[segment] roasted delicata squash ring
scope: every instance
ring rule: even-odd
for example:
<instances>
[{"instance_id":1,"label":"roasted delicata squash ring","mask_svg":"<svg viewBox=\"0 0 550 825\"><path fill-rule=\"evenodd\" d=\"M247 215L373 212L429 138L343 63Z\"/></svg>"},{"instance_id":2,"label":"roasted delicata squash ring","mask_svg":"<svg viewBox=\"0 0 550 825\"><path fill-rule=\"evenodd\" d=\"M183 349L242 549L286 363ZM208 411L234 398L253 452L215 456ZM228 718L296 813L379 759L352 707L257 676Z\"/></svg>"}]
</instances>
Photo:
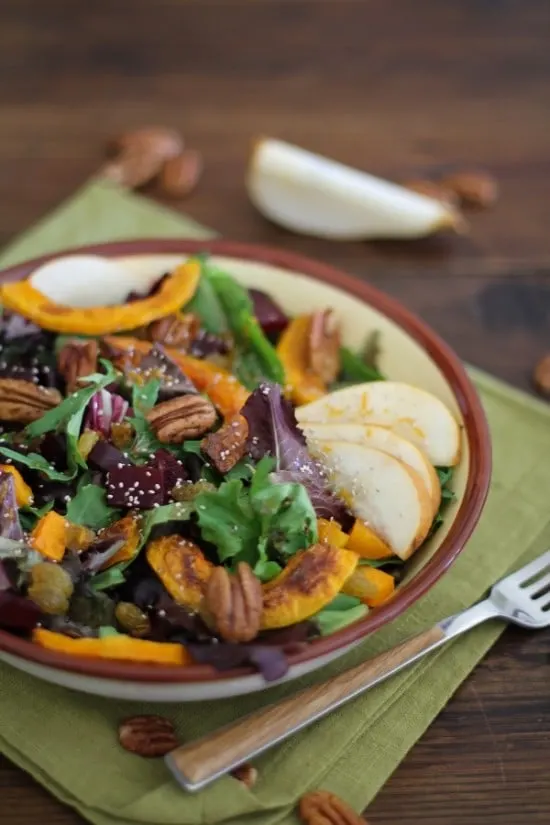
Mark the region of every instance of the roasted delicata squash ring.
<instances>
[{"instance_id":1,"label":"roasted delicata squash ring","mask_svg":"<svg viewBox=\"0 0 550 825\"><path fill-rule=\"evenodd\" d=\"M356 568L359 557L353 552L327 544L315 545L293 556L279 576L264 585L263 609L261 628L265 630L293 625L312 616L332 601Z\"/></svg>"},{"instance_id":2,"label":"roasted delicata squash ring","mask_svg":"<svg viewBox=\"0 0 550 825\"><path fill-rule=\"evenodd\" d=\"M148 562L174 600L179 604L191 610L197 610L203 598L205 588L214 568L213 564L206 559L200 548L191 541L176 535L171 535L154 540L148 544L146 554Z\"/></svg>"},{"instance_id":3,"label":"roasted delicata squash ring","mask_svg":"<svg viewBox=\"0 0 550 825\"><path fill-rule=\"evenodd\" d=\"M172 274L163 281L157 292L149 297L119 305L76 308L55 303L34 287L29 279L23 281L5 284L0 289L0 301L5 308L18 313L32 321L44 329L55 332L93 336L134 329L177 311L193 297L200 278L200 264L196 261L189 261L177 267Z\"/></svg>"},{"instance_id":4,"label":"roasted delicata squash ring","mask_svg":"<svg viewBox=\"0 0 550 825\"><path fill-rule=\"evenodd\" d=\"M207 395L218 410L225 418L238 414L244 405L249 395L248 390L228 371L210 362L183 354L176 349L166 348L166 353L176 363L199 390ZM153 346L150 342L127 336L106 336L103 340L109 351L111 358L117 366L123 366L125 357L135 367L139 366L140 357L147 354Z\"/></svg>"}]
</instances>

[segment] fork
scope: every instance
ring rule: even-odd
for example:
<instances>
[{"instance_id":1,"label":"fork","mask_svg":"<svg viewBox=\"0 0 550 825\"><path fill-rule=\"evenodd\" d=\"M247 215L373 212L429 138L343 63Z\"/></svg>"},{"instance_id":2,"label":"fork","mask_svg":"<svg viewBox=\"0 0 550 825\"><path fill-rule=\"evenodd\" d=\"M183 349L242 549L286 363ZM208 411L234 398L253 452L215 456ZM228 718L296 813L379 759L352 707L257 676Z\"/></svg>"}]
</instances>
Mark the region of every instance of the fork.
<instances>
[{"instance_id":1,"label":"fork","mask_svg":"<svg viewBox=\"0 0 550 825\"><path fill-rule=\"evenodd\" d=\"M445 619L431 628L395 647L328 680L305 689L277 703L270 705L200 739L178 747L165 757L167 765L178 782L188 791L196 791L248 760L262 753L393 675L432 651L485 621L499 618L532 630L550 626L550 550L494 585L488 598L461 612Z\"/></svg>"}]
</instances>

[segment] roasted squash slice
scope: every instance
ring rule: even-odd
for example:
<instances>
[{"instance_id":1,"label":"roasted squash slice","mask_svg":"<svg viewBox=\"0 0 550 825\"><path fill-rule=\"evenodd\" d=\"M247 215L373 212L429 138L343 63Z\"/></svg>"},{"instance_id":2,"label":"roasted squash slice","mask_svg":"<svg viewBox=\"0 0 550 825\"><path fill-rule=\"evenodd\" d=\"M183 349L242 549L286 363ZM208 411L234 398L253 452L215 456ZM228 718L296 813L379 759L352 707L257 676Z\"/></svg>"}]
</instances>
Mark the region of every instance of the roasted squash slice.
<instances>
[{"instance_id":1,"label":"roasted squash slice","mask_svg":"<svg viewBox=\"0 0 550 825\"><path fill-rule=\"evenodd\" d=\"M353 573L345 583L342 589L343 593L360 599L369 606L374 607L379 605L386 601L393 593L395 589L395 581L394 577L383 571L378 569L366 566L360 566Z\"/></svg>"},{"instance_id":2,"label":"roasted squash slice","mask_svg":"<svg viewBox=\"0 0 550 825\"><path fill-rule=\"evenodd\" d=\"M395 555L389 546L361 519L356 519L349 536L348 542L346 546L361 557L367 559L376 560L394 557Z\"/></svg>"},{"instance_id":3,"label":"roasted squash slice","mask_svg":"<svg viewBox=\"0 0 550 825\"><path fill-rule=\"evenodd\" d=\"M102 571L116 564L132 560L136 554L141 540L141 534L140 530L141 522L140 516L134 513L130 513L121 519L115 522L107 528L101 531L98 537L102 540L115 539L118 537L125 538L125 543L102 567Z\"/></svg>"},{"instance_id":4,"label":"roasted squash slice","mask_svg":"<svg viewBox=\"0 0 550 825\"><path fill-rule=\"evenodd\" d=\"M322 380L308 368L308 343L311 326L312 315L301 315L292 320L282 334L277 345L277 353L284 367L288 391L293 402L297 405L307 404L325 395L327 390Z\"/></svg>"},{"instance_id":5,"label":"roasted squash slice","mask_svg":"<svg viewBox=\"0 0 550 825\"><path fill-rule=\"evenodd\" d=\"M76 308L55 303L34 287L29 279L3 285L0 289L0 301L8 309L18 313L47 330L62 333L88 335L93 336L128 330L147 324L161 317L177 311L193 297L200 277L200 264L196 261L189 261L176 268L172 274L163 281L157 292L149 297L119 305Z\"/></svg>"},{"instance_id":6,"label":"roasted squash slice","mask_svg":"<svg viewBox=\"0 0 550 825\"><path fill-rule=\"evenodd\" d=\"M177 535L172 535L154 540L148 544L146 554L148 562L163 583L166 589L177 603L191 610L197 610L203 598L205 588L214 568L213 564L206 559L199 547L192 542Z\"/></svg>"},{"instance_id":7,"label":"roasted squash slice","mask_svg":"<svg viewBox=\"0 0 550 825\"><path fill-rule=\"evenodd\" d=\"M166 351L170 358L176 363L199 390L207 395L224 418L232 416L238 413L244 405L249 395L245 387L228 371L210 362L183 354L175 349L167 348ZM139 365L139 355L146 355L153 345L149 342L126 336L105 336L104 341L112 353L116 364L117 354L129 356L132 364Z\"/></svg>"},{"instance_id":8,"label":"roasted squash slice","mask_svg":"<svg viewBox=\"0 0 550 825\"><path fill-rule=\"evenodd\" d=\"M59 562L63 559L66 547L67 529L68 523L64 517L52 510L42 517L31 532L30 543L32 547L45 557L55 562Z\"/></svg>"},{"instance_id":9,"label":"roasted squash slice","mask_svg":"<svg viewBox=\"0 0 550 825\"><path fill-rule=\"evenodd\" d=\"M340 524L333 520L328 520L320 517L317 521L318 534L319 542L325 544L329 544L339 548L348 547L349 535L343 531Z\"/></svg>"},{"instance_id":10,"label":"roasted squash slice","mask_svg":"<svg viewBox=\"0 0 550 825\"><path fill-rule=\"evenodd\" d=\"M192 658L184 646L178 643L156 642L135 638L121 634L99 638L71 638L65 635L40 628L33 630L33 641L42 647L53 651L70 655L90 658L124 660L128 661L167 665L181 666L192 664Z\"/></svg>"},{"instance_id":11,"label":"roasted squash slice","mask_svg":"<svg viewBox=\"0 0 550 825\"><path fill-rule=\"evenodd\" d=\"M261 624L262 630L289 626L309 618L332 601L355 569L358 562L358 556L349 550L321 543L313 546L295 555L277 577L263 586L263 610Z\"/></svg>"},{"instance_id":12,"label":"roasted squash slice","mask_svg":"<svg viewBox=\"0 0 550 825\"><path fill-rule=\"evenodd\" d=\"M33 499L33 493L31 488L24 480L20 472L12 465L4 464L0 464L0 471L9 474L13 477L16 500L18 507L23 507L32 505Z\"/></svg>"}]
</instances>

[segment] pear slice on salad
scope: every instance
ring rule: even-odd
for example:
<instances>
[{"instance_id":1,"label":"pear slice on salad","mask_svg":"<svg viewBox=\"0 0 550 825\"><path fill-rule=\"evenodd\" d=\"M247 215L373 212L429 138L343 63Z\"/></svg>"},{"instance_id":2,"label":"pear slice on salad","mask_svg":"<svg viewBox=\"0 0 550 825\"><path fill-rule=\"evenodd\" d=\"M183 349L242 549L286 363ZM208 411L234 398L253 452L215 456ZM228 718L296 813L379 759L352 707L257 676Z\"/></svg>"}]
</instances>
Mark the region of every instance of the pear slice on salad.
<instances>
[{"instance_id":1,"label":"pear slice on salad","mask_svg":"<svg viewBox=\"0 0 550 825\"><path fill-rule=\"evenodd\" d=\"M444 403L430 393L405 383L389 381L374 381L348 387L331 393L309 404L297 408L296 415L299 425L318 423L353 423L372 424L386 427L410 441L424 451L430 462L435 466L454 466L460 461L461 447L461 427Z\"/></svg>"},{"instance_id":2,"label":"pear slice on salad","mask_svg":"<svg viewBox=\"0 0 550 825\"><path fill-rule=\"evenodd\" d=\"M393 238L410 239L422 237L444 230L463 230L464 222L459 213L447 204L279 140L264 138L256 141L249 164L246 180L247 191L252 202L265 217L294 232L337 240L359 240Z\"/></svg>"},{"instance_id":3,"label":"pear slice on salad","mask_svg":"<svg viewBox=\"0 0 550 825\"><path fill-rule=\"evenodd\" d=\"M421 449L406 439L389 429L383 426L333 422L329 423L306 423L301 426L309 445L319 441L323 442L335 440L374 448L392 455L417 472L429 495L432 503L432 516L438 511L441 499L441 488L438 476L434 468Z\"/></svg>"},{"instance_id":4,"label":"pear slice on salad","mask_svg":"<svg viewBox=\"0 0 550 825\"><path fill-rule=\"evenodd\" d=\"M418 473L400 460L387 453L372 447L341 441L315 441L311 446L312 454L327 468L329 483L334 492L344 500L355 516L365 521L389 546L401 559L407 559L424 540L429 532L433 516L432 501Z\"/></svg>"}]
</instances>

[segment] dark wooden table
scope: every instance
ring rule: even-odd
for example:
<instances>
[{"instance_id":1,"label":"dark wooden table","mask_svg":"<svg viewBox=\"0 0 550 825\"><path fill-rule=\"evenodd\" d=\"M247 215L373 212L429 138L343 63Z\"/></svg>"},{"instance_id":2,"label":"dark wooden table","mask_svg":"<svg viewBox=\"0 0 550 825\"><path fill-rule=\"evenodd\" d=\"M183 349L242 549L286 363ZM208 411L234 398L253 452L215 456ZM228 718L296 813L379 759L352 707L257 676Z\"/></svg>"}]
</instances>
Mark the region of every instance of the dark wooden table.
<instances>
[{"instance_id":1,"label":"dark wooden table","mask_svg":"<svg viewBox=\"0 0 550 825\"><path fill-rule=\"evenodd\" d=\"M94 0L1 0L0 17L0 242L5 243L68 195L98 167L105 139L121 130L149 123L173 124L184 131L189 143L204 152L207 171L197 192L180 207L230 238L282 245L330 261L392 293L426 319L468 360L527 390L534 362L550 348L550 6L546 0L466 0L449 4L434 0L214 0ZM529 825L550 823L550 677L549 636L509 631L475 672L393 776L369 810L370 822L406 825ZM454 164L487 167L498 177L503 196L494 210L472 215L470 235L408 244L338 244L295 237L266 223L250 206L244 193L243 176L250 138L259 133L275 135L380 174L402 178ZM74 825L81 820L0 757L0 824L5 825Z\"/></svg>"}]
</instances>

